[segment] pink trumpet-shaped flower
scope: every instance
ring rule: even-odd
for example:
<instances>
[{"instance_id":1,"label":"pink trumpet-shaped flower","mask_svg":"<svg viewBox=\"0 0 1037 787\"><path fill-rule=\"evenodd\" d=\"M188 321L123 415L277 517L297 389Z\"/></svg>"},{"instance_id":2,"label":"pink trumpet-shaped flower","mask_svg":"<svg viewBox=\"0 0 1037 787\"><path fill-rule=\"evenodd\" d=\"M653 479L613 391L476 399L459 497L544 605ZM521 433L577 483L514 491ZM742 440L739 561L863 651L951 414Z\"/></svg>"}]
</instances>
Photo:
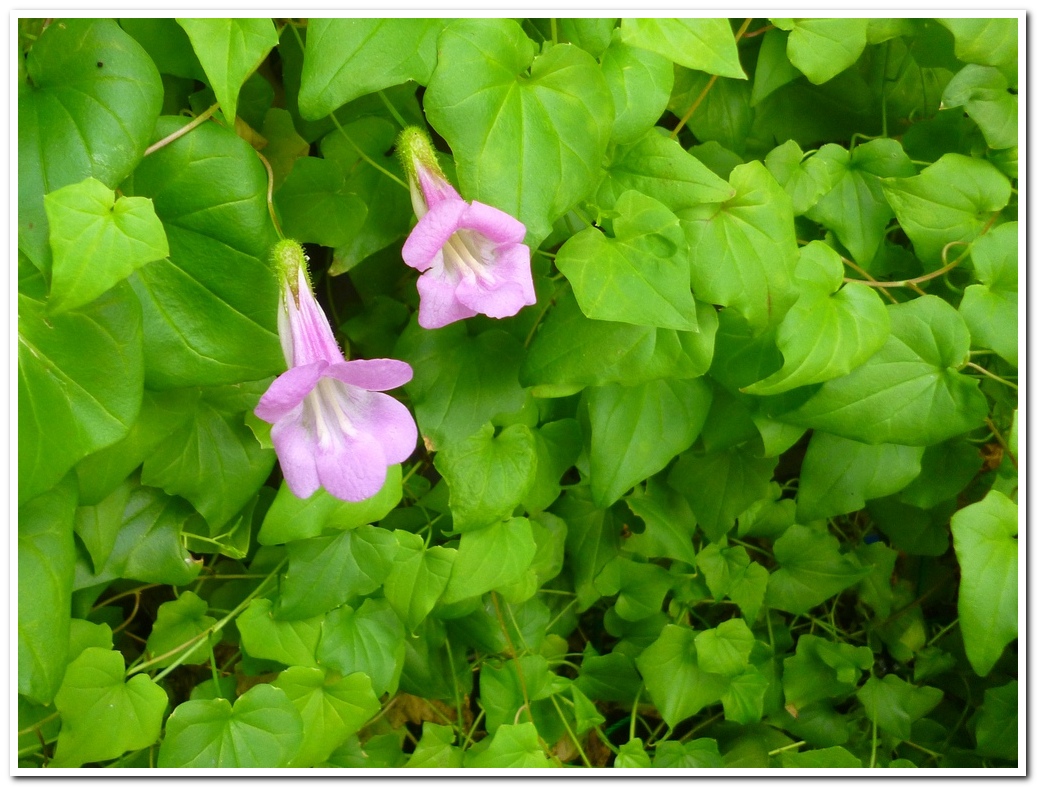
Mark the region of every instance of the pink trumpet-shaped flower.
<instances>
[{"instance_id":1,"label":"pink trumpet-shaped flower","mask_svg":"<svg viewBox=\"0 0 1037 787\"><path fill-rule=\"evenodd\" d=\"M439 166L432 146L423 131L409 127L401 133L398 145L408 176L413 207L418 221L401 250L405 263L423 272L417 283L420 299L418 322L424 329L438 328L479 313L496 318L510 317L536 300L530 268L530 250L524 243L525 225L501 210L479 202L466 203L449 183Z\"/></svg>"},{"instance_id":2,"label":"pink trumpet-shaped flower","mask_svg":"<svg viewBox=\"0 0 1037 787\"><path fill-rule=\"evenodd\" d=\"M414 373L406 362L388 359L345 361L324 312L315 299L307 276L303 251L295 241L285 240L276 245L273 255L283 282L278 327L288 370L275 380L256 406L255 415L273 425L271 435L288 488L299 498L308 498L322 485L333 497L348 501L360 501L376 495L384 484L388 466L405 460L414 451L418 433L412 416L405 406L382 392L409 383Z\"/></svg>"}]
</instances>

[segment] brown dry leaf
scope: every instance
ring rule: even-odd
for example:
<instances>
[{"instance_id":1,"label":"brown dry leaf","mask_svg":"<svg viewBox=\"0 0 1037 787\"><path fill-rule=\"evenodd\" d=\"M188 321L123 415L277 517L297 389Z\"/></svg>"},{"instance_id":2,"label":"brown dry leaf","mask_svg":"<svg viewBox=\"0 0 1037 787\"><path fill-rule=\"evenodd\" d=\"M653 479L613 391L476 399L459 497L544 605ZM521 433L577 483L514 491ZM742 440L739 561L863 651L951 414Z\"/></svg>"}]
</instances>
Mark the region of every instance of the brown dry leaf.
<instances>
[{"instance_id":1,"label":"brown dry leaf","mask_svg":"<svg viewBox=\"0 0 1037 787\"><path fill-rule=\"evenodd\" d=\"M256 131L246 122L239 115L235 119L235 133L244 140L257 151L261 151L267 146L268 142L260 133Z\"/></svg>"},{"instance_id":2,"label":"brown dry leaf","mask_svg":"<svg viewBox=\"0 0 1037 787\"><path fill-rule=\"evenodd\" d=\"M437 724L453 723L456 719L456 709L438 700L431 700L400 692L395 698L385 717L394 729L398 728L406 723L420 724L425 721L430 721Z\"/></svg>"},{"instance_id":3,"label":"brown dry leaf","mask_svg":"<svg viewBox=\"0 0 1037 787\"><path fill-rule=\"evenodd\" d=\"M598 736L597 731L592 729L588 734L585 747L585 752L593 767L605 767L611 758L613 753L601 740Z\"/></svg>"}]
</instances>

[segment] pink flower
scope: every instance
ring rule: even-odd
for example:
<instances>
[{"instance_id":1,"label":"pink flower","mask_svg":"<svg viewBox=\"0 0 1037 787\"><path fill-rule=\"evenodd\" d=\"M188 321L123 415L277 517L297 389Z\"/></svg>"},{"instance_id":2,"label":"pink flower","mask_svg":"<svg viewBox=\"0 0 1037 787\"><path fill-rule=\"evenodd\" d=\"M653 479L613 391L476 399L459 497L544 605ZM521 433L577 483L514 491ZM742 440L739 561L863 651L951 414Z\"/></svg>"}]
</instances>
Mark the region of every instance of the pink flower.
<instances>
[{"instance_id":1,"label":"pink flower","mask_svg":"<svg viewBox=\"0 0 1037 787\"><path fill-rule=\"evenodd\" d=\"M422 131L410 127L402 132L398 144L410 184L412 202L418 222L402 248L404 263L423 272L417 283L420 299L418 322L424 329L438 328L479 313L495 318L509 317L536 301L530 267L530 249L524 244L525 228L522 223L500 210L479 202L465 202L450 184L440 168L430 142Z\"/></svg>"},{"instance_id":2,"label":"pink flower","mask_svg":"<svg viewBox=\"0 0 1037 787\"><path fill-rule=\"evenodd\" d=\"M406 362L388 359L346 361L337 344L327 318L314 297L306 272L305 257L298 243L285 239L274 248L274 258L283 280L278 329L288 369L273 382L256 407L256 416L274 425L270 434L288 487L298 498L307 498L321 486L338 499L357 502L376 495L384 484L388 466L404 461L414 450L418 432L409 410L393 398L380 392L409 383L414 373Z\"/></svg>"}]
</instances>

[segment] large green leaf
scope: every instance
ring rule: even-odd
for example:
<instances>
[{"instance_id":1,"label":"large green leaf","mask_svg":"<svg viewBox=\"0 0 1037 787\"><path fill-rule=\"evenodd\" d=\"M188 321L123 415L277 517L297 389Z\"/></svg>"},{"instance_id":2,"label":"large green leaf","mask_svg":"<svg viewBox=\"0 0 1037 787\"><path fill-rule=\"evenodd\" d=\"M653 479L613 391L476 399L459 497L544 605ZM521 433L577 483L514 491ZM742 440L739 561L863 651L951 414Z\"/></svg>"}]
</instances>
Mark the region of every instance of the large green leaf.
<instances>
[{"instance_id":1,"label":"large green leaf","mask_svg":"<svg viewBox=\"0 0 1037 787\"><path fill-rule=\"evenodd\" d=\"M969 345L968 331L961 316L944 300L928 295L906 303L890 306L891 334L885 345L867 361L849 374L823 384L819 391L794 411L781 415L781 420L825 431L850 439L873 444L895 442L902 445L931 445L978 427L986 416L989 407L975 380L957 373L967 360Z\"/></svg>"},{"instance_id":2,"label":"large green leaf","mask_svg":"<svg viewBox=\"0 0 1037 787\"><path fill-rule=\"evenodd\" d=\"M362 673L354 673L346 677L320 669L302 666L294 666L280 673L272 685L284 691L300 713L303 730L302 746L290 762L291 767L311 767L325 762L334 750L342 744L378 712L380 705L371 687L370 677Z\"/></svg>"},{"instance_id":3,"label":"large green leaf","mask_svg":"<svg viewBox=\"0 0 1037 787\"><path fill-rule=\"evenodd\" d=\"M166 692L146 675L136 675L127 682L124 677L125 665L121 652L88 646L70 665L55 700L55 706L61 714L62 724L52 766L62 768L74 768L86 763L112 759L126 752L149 747L158 741L161 731L163 714L168 703Z\"/></svg>"},{"instance_id":4,"label":"large green leaf","mask_svg":"<svg viewBox=\"0 0 1037 787\"><path fill-rule=\"evenodd\" d=\"M954 547L961 569L961 581L958 604L960 623L967 657L978 675L984 676L990 672L1006 646L1018 636L1018 573L1019 551L1017 534L1019 518L1018 506L1002 493L992 489L983 500L959 510L951 519Z\"/></svg>"},{"instance_id":5,"label":"large green leaf","mask_svg":"<svg viewBox=\"0 0 1037 787\"><path fill-rule=\"evenodd\" d=\"M1011 183L991 162L954 153L947 153L917 176L908 178L891 178L883 181L883 190L901 225L913 243L916 254L931 271L938 268L960 255L952 248L946 260L942 257L945 244L953 242L968 242L975 239L1007 204L1011 195Z\"/></svg>"},{"instance_id":6,"label":"large green leaf","mask_svg":"<svg viewBox=\"0 0 1037 787\"><path fill-rule=\"evenodd\" d=\"M18 492L21 500L28 500L52 486L81 458L125 437L139 413L143 394L144 363L142 358L140 309L129 288L123 284L78 310L59 315L48 315L43 304L23 295L18 295L18 447Z\"/></svg>"},{"instance_id":7,"label":"large green leaf","mask_svg":"<svg viewBox=\"0 0 1037 787\"><path fill-rule=\"evenodd\" d=\"M520 379L525 384L535 386L534 392L540 395L570 395L589 385L603 385L614 382L634 385L664 378L686 379L701 376L708 369L713 356L713 342L717 323L716 310L697 301L698 332L674 330L589 319L583 315L571 290L560 295L535 337L521 371Z\"/></svg>"},{"instance_id":8,"label":"large green leaf","mask_svg":"<svg viewBox=\"0 0 1037 787\"><path fill-rule=\"evenodd\" d=\"M233 124L237 112L238 98L242 86L251 73L257 69L268 53L278 42L277 32L271 19L216 18L188 19L176 19L186 33L226 118Z\"/></svg>"},{"instance_id":9,"label":"large green leaf","mask_svg":"<svg viewBox=\"0 0 1037 787\"><path fill-rule=\"evenodd\" d=\"M43 705L50 703L59 687L66 669L69 644L72 587L75 561L75 546L72 529L76 503L75 483L69 478L49 492L19 506L17 527L18 531L18 692Z\"/></svg>"},{"instance_id":10,"label":"large green leaf","mask_svg":"<svg viewBox=\"0 0 1037 787\"><path fill-rule=\"evenodd\" d=\"M288 665L294 665L300 668L317 666L315 654L324 615L319 615L312 618L299 620L283 620L272 615L273 602L269 599L253 599L235 622L241 637L241 645L245 652L254 658L276 661Z\"/></svg>"},{"instance_id":11,"label":"large green leaf","mask_svg":"<svg viewBox=\"0 0 1037 787\"><path fill-rule=\"evenodd\" d=\"M963 106L968 114L978 125L989 147L993 149L1014 148L1018 143L1018 95L1009 89L1009 84L1003 73L992 67L970 64L957 73L945 87L942 102L945 107Z\"/></svg>"},{"instance_id":12,"label":"large green leaf","mask_svg":"<svg viewBox=\"0 0 1037 787\"><path fill-rule=\"evenodd\" d=\"M615 113L615 118L612 133L612 141L619 143L630 143L652 128L666 107L673 84L673 68L670 60L656 53L628 44L622 40L622 33L618 30L612 32L612 40L601 56L601 68L611 92Z\"/></svg>"},{"instance_id":13,"label":"large green leaf","mask_svg":"<svg viewBox=\"0 0 1037 787\"><path fill-rule=\"evenodd\" d=\"M975 240L971 255L976 276L983 283L967 286L958 308L968 326L974 345L991 348L1009 363L1018 366L1018 247L1019 235L1017 222L1007 222Z\"/></svg>"},{"instance_id":14,"label":"large green leaf","mask_svg":"<svg viewBox=\"0 0 1037 787\"><path fill-rule=\"evenodd\" d=\"M262 544L277 544L317 537L327 528L344 530L379 521L400 502L402 495L401 470L399 464L388 467L386 482L378 493L365 501L355 502L343 501L333 497L322 488L306 499L297 498L286 485L282 484L262 523L257 540Z\"/></svg>"},{"instance_id":15,"label":"large green leaf","mask_svg":"<svg viewBox=\"0 0 1037 787\"><path fill-rule=\"evenodd\" d=\"M594 198L602 210L611 210L620 196L628 190L637 191L662 203L672 211L677 212L705 203L718 203L735 197L735 191L731 186L685 150L678 141L653 128L628 144L616 145L606 163L606 172Z\"/></svg>"},{"instance_id":16,"label":"large green leaf","mask_svg":"<svg viewBox=\"0 0 1037 787\"><path fill-rule=\"evenodd\" d=\"M274 768L287 766L300 750L303 738L303 722L298 710L284 691L268 684L261 684L253 687L236 699L233 705L225 699L193 700L178 705L167 721L165 736L159 749L158 768Z\"/></svg>"},{"instance_id":17,"label":"large green leaf","mask_svg":"<svg viewBox=\"0 0 1037 787\"><path fill-rule=\"evenodd\" d=\"M708 706L719 702L727 687L729 681L726 677L706 671L700 667L695 642L697 632L684 626L666 625L657 640L643 651L636 659L637 668L641 673L653 702L665 722L671 727Z\"/></svg>"},{"instance_id":18,"label":"large green leaf","mask_svg":"<svg viewBox=\"0 0 1037 787\"><path fill-rule=\"evenodd\" d=\"M285 620L309 618L332 609L359 596L370 594L382 584L390 572L398 545L391 531L366 525L334 535L292 542L288 545L289 565L282 582L280 606L277 611L278 617Z\"/></svg>"},{"instance_id":19,"label":"large green leaf","mask_svg":"<svg viewBox=\"0 0 1037 787\"><path fill-rule=\"evenodd\" d=\"M659 53L670 60L686 67L721 76L742 79L747 78L739 62L737 45L728 19L717 18L671 19L655 18L631 18L622 20L623 40L632 46L640 47Z\"/></svg>"},{"instance_id":20,"label":"large green leaf","mask_svg":"<svg viewBox=\"0 0 1037 787\"><path fill-rule=\"evenodd\" d=\"M276 457L273 451L262 447L239 413L232 414L218 408L220 403L203 397L198 403L192 418L153 449L143 462L142 483L160 488L170 494L179 495L189 500L209 524L212 535L216 528L230 520L252 498L269 475Z\"/></svg>"},{"instance_id":21,"label":"large green leaf","mask_svg":"<svg viewBox=\"0 0 1037 787\"><path fill-rule=\"evenodd\" d=\"M842 263L835 251L821 242L815 240L801 250L795 276L801 287L801 294L779 325L776 340L785 362L779 371L743 389L747 393L767 395L782 393L797 387L823 382L846 374L862 364L885 344L889 335L890 318L881 298L873 289L861 284L842 282Z\"/></svg>"},{"instance_id":22,"label":"large green leaf","mask_svg":"<svg viewBox=\"0 0 1037 787\"><path fill-rule=\"evenodd\" d=\"M535 47L515 21L500 19L466 19L454 21L439 37L439 60L423 100L429 122L446 139L454 153L462 194L506 211L523 222L534 246L550 232L551 223L592 191L611 130L613 115L611 93L596 61L582 49L564 45L552 47L536 58Z\"/></svg>"},{"instance_id":23,"label":"large green leaf","mask_svg":"<svg viewBox=\"0 0 1037 787\"><path fill-rule=\"evenodd\" d=\"M704 454L684 453L667 477L669 484L685 495L703 532L713 541L717 541L734 526L736 517L743 513L753 502L765 496L778 459L756 457L750 443L742 446Z\"/></svg>"},{"instance_id":24,"label":"large green leaf","mask_svg":"<svg viewBox=\"0 0 1037 787\"><path fill-rule=\"evenodd\" d=\"M441 20L416 18L346 19L317 18L311 20L307 28L306 55L303 64L298 100L300 112L305 119L316 120L329 114L347 102L367 94L411 80L423 85L428 83L436 64L437 51L436 43L445 23Z\"/></svg>"},{"instance_id":25,"label":"large green leaf","mask_svg":"<svg viewBox=\"0 0 1037 787\"><path fill-rule=\"evenodd\" d=\"M122 190L151 198L166 231L170 249L169 259L149 264L129 278L144 310L146 378L150 388L160 389L198 385L218 385L265 378L282 370L284 361L276 333L277 283L266 259L276 238L266 205L267 178L265 169L246 142L216 123L206 123L146 158ZM184 119L162 118L156 132L163 136L182 127Z\"/></svg>"},{"instance_id":26,"label":"large green leaf","mask_svg":"<svg viewBox=\"0 0 1037 787\"><path fill-rule=\"evenodd\" d=\"M867 42L867 30L869 19L831 18L827 19L784 19L772 20L777 27L790 32L788 37L787 52L790 62L812 82L816 84L826 82L855 63L863 52Z\"/></svg>"},{"instance_id":27,"label":"large green leaf","mask_svg":"<svg viewBox=\"0 0 1037 787\"><path fill-rule=\"evenodd\" d=\"M840 554L837 540L831 536L800 525L792 525L774 544L774 554L780 568L769 577L766 599L769 606L799 614L804 614L841 591L855 584L871 572L872 566L863 566L851 558Z\"/></svg>"},{"instance_id":28,"label":"large green leaf","mask_svg":"<svg viewBox=\"0 0 1037 787\"><path fill-rule=\"evenodd\" d=\"M880 679L872 675L857 694L869 718L882 730L899 739L910 740L912 723L924 717L938 705L943 697L944 691L928 686L913 686L896 675L887 675Z\"/></svg>"},{"instance_id":29,"label":"large green leaf","mask_svg":"<svg viewBox=\"0 0 1037 787\"><path fill-rule=\"evenodd\" d=\"M318 661L322 666L332 668L344 675L360 672L369 676L374 694L379 697L384 693L394 694L397 688L405 657L404 630L402 624L385 599L368 599L355 609L348 605L343 605L327 616L322 627L322 633L317 652Z\"/></svg>"},{"instance_id":30,"label":"large green leaf","mask_svg":"<svg viewBox=\"0 0 1037 787\"><path fill-rule=\"evenodd\" d=\"M698 297L710 302L736 308L758 332L780 319L791 305L794 297L792 278L797 256L791 201L783 189L760 162L736 166L729 179L736 192L736 197L718 205L702 205L679 212L692 252L692 287Z\"/></svg>"},{"instance_id":31,"label":"large green leaf","mask_svg":"<svg viewBox=\"0 0 1037 787\"><path fill-rule=\"evenodd\" d=\"M114 192L98 180L89 178L79 183L66 186L45 196L44 203L50 226L50 242L53 253L51 291L48 303L51 313L74 309L90 302L146 263L165 257L169 252L164 230L154 211L151 201L141 197L121 197L117 200Z\"/></svg>"},{"instance_id":32,"label":"large green leaf","mask_svg":"<svg viewBox=\"0 0 1037 787\"><path fill-rule=\"evenodd\" d=\"M438 450L450 443L466 438L495 416L520 410L528 396L518 382L518 368L524 355L520 343L511 335L499 330L490 330L473 337L468 334L465 323L458 323L433 331L421 329L413 320L397 344L395 356L410 363L414 369L414 378L407 386L419 428L429 450Z\"/></svg>"},{"instance_id":33,"label":"large green leaf","mask_svg":"<svg viewBox=\"0 0 1037 787\"><path fill-rule=\"evenodd\" d=\"M590 389L587 396L588 411L591 425L590 446L591 485L594 503L606 509L634 485L663 469L673 457L690 447L702 429L712 398L711 389L701 379L685 380L662 379L635 386L609 385Z\"/></svg>"},{"instance_id":34,"label":"large green leaf","mask_svg":"<svg viewBox=\"0 0 1037 787\"><path fill-rule=\"evenodd\" d=\"M490 526L467 532L462 535L451 575L442 599L443 603L451 603L476 596L511 584L521 579L531 565L536 553L536 547L529 520L524 518L513 518Z\"/></svg>"},{"instance_id":35,"label":"large green leaf","mask_svg":"<svg viewBox=\"0 0 1037 787\"><path fill-rule=\"evenodd\" d=\"M158 71L144 50L112 20L64 19L49 25L29 52L25 63L26 79L18 85L18 243L38 268L49 269L48 228L43 199L45 194L92 176L114 190L139 162L149 141L162 105L163 88Z\"/></svg>"},{"instance_id":36,"label":"large green leaf","mask_svg":"<svg viewBox=\"0 0 1037 787\"><path fill-rule=\"evenodd\" d=\"M860 265L867 267L871 264L885 237L886 226L894 215L883 192L882 178L912 177L916 169L898 141L887 139L877 139L855 147L850 151L837 144L824 145L810 160L807 169L811 172L823 169L827 188L815 205L806 212L807 217L831 229Z\"/></svg>"},{"instance_id":37,"label":"large green leaf","mask_svg":"<svg viewBox=\"0 0 1037 787\"><path fill-rule=\"evenodd\" d=\"M887 444L869 445L817 431L811 437L803 462L797 499L797 519L803 523L861 510L867 500L891 495L905 487L921 472L924 448Z\"/></svg>"},{"instance_id":38,"label":"large green leaf","mask_svg":"<svg viewBox=\"0 0 1037 787\"><path fill-rule=\"evenodd\" d=\"M591 226L573 236L559 250L555 265L569 280L582 311L589 318L688 331L698 331L696 302L691 292L687 243L675 215L658 201L634 191L627 191L615 203L612 239Z\"/></svg>"},{"instance_id":39,"label":"large green leaf","mask_svg":"<svg viewBox=\"0 0 1037 787\"><path fill-rule=\"evenodd\" d=\"M479 431L462 441L448 446L435 456L435 465L446 481L450 490L449 506L453 517L453 527L456 532L475 530L508 518L530 490L535 478L537 463L536 445L532 432L524 424L512 424L495 436L492 424L485 424Z\"/></svg>"},{"instance_id":40,"label":"large green leaf","mask_svg":"<svg viewBox=\"0 0 1037 787\"><path fill-rule=\"evenodd\" d=\"M937 20L954 35L954 54L960 60L966 62L999 67L1009 75L1014 77L1018 68L1018 33L1021 19L1015 17L1007 18L973 18L943 19Z\"/></svg>"}]
</instances>

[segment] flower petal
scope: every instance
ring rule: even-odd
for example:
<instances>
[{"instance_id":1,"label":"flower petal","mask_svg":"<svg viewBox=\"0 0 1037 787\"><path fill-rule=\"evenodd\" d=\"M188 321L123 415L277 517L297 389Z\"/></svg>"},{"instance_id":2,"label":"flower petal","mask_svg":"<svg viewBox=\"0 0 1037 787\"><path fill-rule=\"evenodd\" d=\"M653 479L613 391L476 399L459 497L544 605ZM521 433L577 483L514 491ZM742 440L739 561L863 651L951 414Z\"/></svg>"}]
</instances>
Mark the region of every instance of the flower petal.
<instances>
[{"instance_id":1,"label":"flower petal","mask_svg":"<svg viewBox=\"0 0 1037 787\"><path fill-rule=\"evenodd\" d=\"M495 264L490 270L492 277L465 276L456 288L456 297L463 305L494 318L512 317L525 306L535 304L535 293L530 272L528 247L518 244L511 244L498 247Z\"/></svg>"},{"instance_id":2,"label":"flower petal","mask_svg":"<svg viewBox=\"0 0 1037 787\"><path fill-rule=\"evenodd\" d=\"M444 201L461 199L458 193L448 181L419 162L415 168L422 194L429 210Z\"/></svg>"},{"instance_id":3,"label":"flower petal","mask_svg":"<svg viewBox=\"0 0 1037 787\"><path fill-rule=\"evenodd\" d=\"M402 256L406 264L422 271L428 269L435 262L443 247L458 228L458 222L469 206L462 199L445 199L430 209L418 222L403 245Z\"/></svg>"},{"instance_id":4,"label":"flower petal","mask_svg":"<svg viewBox=\"0 0 1037 787\"><path fill-rule=\"evenodd\" d=\"M278 421L271 430L271 439L274 445L286 483L295 496L304 499L313 494L320 486L320 482L314 456L315 442L312 436L302 423L302 409L298 413Z\"/></svg>"},{"instance_id":5,"label":"flower petal","mask_svg":"<svg viewBox=\"0 0 1037 787\"><path fill-rule=\"evenodd\" d=\"M284 418L302 403L305 398L313 389L322 376L328 365L325 360L293 367L276 378L261 398L255 409L256 416L269 423L275 423Z\"/></svg>"},{"instance_id":6,"label":"flower petal","mask_svg":"<svg viewBox=\"0 0 1037 787\"><path fill-rule=\"evenodd\" d=\"M324 446L317 445L313 456L320 482L330 494L337 498L352 502L365 500L377 494L385 482L388 463L381 443L362 432L355 437L339 441L330 441Z\"/></svg>"},{"instance_id":7,"label":"flower petal","mask_svg":"<svg viewBox=\"0 0 1037 787\"><path fill-rule=\"evenodd\" d=\"M427 329L435 329L460 320L475 316L478 312L461 303L456 296L457 283L450 281L445 271L429 270L417 279L417 287L420 297L418 321L420 326Z\"/></svg>"},{"instance_id":8,"label":"flower petal","mask_svg":"<svg viewBox=\"0 0 1037 787\"><path fill-rule=\"evenodd\" d=\"M383 391L399 387L409 382L413 377L413 371L410 365L402 361L390 359L352 360L331 365L324 374L345 383L370 391Z\"/></svg>"},{"instance_id":9,"label":"flower petal","mask_svg":"<svg viewBox=\"0 0 1037 787\"><path fill-rule=\"evenodd\" d=\"M496 243L520 243L525 239L526 229L521 222L505 212L486 204L473 200L461 220L460 226L480 233Z\"/></svg>"},{"instance_id":10,"label":"flower petal","mask_svg":"<svg viewBox=\"0 0 1037 787\"><path fill-rule=\"evenodd\" d=\"M387 394L372 393L352 412L354 423L361 432L368 435L381 444L387 463L394 464L404 461L413 453L417 442L418 434L414 418L406 407Z\"/></svg>"}]
</instances>

